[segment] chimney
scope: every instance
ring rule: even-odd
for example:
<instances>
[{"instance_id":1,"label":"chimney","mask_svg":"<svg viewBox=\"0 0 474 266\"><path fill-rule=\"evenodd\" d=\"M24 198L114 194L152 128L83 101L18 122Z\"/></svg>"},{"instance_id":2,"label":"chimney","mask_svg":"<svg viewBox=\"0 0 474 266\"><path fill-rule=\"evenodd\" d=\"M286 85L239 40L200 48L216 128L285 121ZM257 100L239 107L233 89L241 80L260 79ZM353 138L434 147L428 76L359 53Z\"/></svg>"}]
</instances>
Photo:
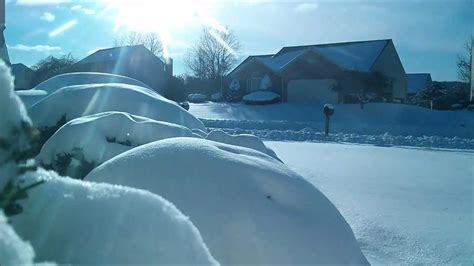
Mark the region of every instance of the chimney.
<instances>
[{"instance_id":1,"label":"chimney","mask_svg":"<svg viewBox=\"0 0 474 266\"><path fill-rule=\"evenodd\" d=\"M168 77L171 77L173 74L173 59L171 58L169 58L165 60L165 71Z\"/></svg>"}]
</instances>

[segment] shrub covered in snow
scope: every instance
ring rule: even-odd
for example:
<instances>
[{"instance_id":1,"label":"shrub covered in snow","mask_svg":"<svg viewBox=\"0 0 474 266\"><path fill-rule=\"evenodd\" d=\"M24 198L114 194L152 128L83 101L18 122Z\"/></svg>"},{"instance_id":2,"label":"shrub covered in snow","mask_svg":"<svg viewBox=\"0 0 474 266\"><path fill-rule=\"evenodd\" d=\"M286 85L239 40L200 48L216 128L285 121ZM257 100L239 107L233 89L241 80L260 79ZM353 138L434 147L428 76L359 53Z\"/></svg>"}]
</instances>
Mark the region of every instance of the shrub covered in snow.
<instances>
[{"instance_id":1,"label":"shrub covered in snow","mask_svg":"<svg viewBox=\"0 0 474 266\"><path fill-rule=\"evenodd\" d=\"M201 103L207 100L207 96L203 94L189 94L188 97L187 96L189 102L196 103Z\"/></svg>"},{"instance_id":2,"label":"shrub covered in snow","mask_svg":"<svg viewBox=\"0 0 474 266\"><path fill-rule=\"evenodd\" d=\"M132 114L151 118L155 120L173 123L185 126L191 129L196 128L205 130L205 128L199 120L175 103L157 94L147 93L144 88L132 85L122 84L91 84L66 87L50 95L34 105L29 110L30 115L34 125L42 131L43 139L46 140L61 126L66 122L78 117L110 111L120 111Z\"/></svg>"},{"instance_id":3,"label":"shrub covered in snow","mask_svg":"<svg viewBox=\"0 0 474 266\"><path fill-rule=\"evenodd\" d=\"M253 135L248 134L230 135L220 130L212 130L206 137L206 139L222 143L249 148L266 154L274 158L279 160L275 152L267 147L265 145L259 138Z\"/></svg>"},{"instance_id":4,"label":"shrub covered in snow","mask_svg":"<svg viewBox=\"0 0 474 266\"><path fill-rule=\"evenodd\" d=\"M165 122L160 122L147 118L128 114L121 112L106 112L78 118L70 121L58 130L43 146L40 153L36 158L43 167L56 170L59 174L81 179L93 168L109 159L134 147L158 140L175 137L193 137L191 130L182 126Z\"/></svg>"},{"instance_id":5,"label":"shrub covered in snow","mask_svg":"<svg viewBox=\"0 0 474 266\"><path fill-rule=\"evenodd\" d=\"M253 104L257 105L262 104L270 104L278 102L280 99L280 95L277 94L271 91L258 91L248 94L243 97L243 101L247 104Z\"/></svg>"},{"instance_id":6,"label":"shrub covered in snow","mask_svg":"<svg viewBox=\"0 0 474 266\"><path fill-rule=\"evenodd\" d=\"M135 148L115 157L93 170L85 179L92 181L103 182L145 189L162 196L174 203L199 229L205 242L216 259L224 264L363 264L368 263L360 250L350 227L335 207L320 191L280 162L260 152L249 149L196 138L174 138L155 142Z\"/></svg>"},{"instance_id":7,"label":"shrub covered in snow","mask_svg":"<svg viewBox=\"0 0 474 266\"><path fill-rule=\"evenodd\" d=\"M35 250L37 261L54 261L58 263L87 264L181 264L186 265L209 264L217 264L202 239L199 232L190 220L165 199L146 191L105 184L96 184L57 176L54 172L40 171L26 174L23 178L29 182L47 180L45 184L31 191L24 213L12 218L12 224L20 236L31 243Z\"/></svg>"},{"instance_id":8,"label":"shrub covered in snow","mask_svg":"<svg viewBox=\"0 0 474 266\"><path fill-rule=\"evenodd\" d=\"M223 97L223 93L218 92L220 93L215 93L211 95L211 100L215 102L219 102L223 100L224 96Z\"/></svg>"},{"instance_id":9,"label":"shrub covered in snow","mask_svg":"<svg viewBox=\"0 0 474 266\"><path fill-rule=\"evenodd\" d=\"M146 88L151 91L153 91L150 87L140 81L128 77L112 74L92 72L77 72L75 73L68 73L55 76L37 85L33 90L41 90L45 91L50 94L64 87L69 86L75 85L96 84L121 83L138 86Z\"/></svg>"}]
</instances>

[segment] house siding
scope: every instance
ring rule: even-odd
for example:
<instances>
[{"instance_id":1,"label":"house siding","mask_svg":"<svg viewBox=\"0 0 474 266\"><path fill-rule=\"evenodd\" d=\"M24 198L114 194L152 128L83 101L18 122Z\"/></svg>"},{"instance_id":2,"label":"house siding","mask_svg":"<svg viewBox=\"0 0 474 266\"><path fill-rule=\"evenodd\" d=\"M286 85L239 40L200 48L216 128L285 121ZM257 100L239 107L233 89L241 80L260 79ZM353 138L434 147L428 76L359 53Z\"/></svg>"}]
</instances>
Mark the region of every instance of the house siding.
<instances>
[{"instance_id":1,"label":"house siding","mask_svg":"<svg viewBox=\"0 0 474 266\"><path fill-rule=\"evenodd\" d=\"M382 52L377 59L372 68L372 71L378 71L382 73L386 76L393 81L392 86L392 99L398 99L404 101L406 100L407 88L407 76L402 64L400 60L394 45L392 41L390 41Z\"/></svg>"}]
</instances>

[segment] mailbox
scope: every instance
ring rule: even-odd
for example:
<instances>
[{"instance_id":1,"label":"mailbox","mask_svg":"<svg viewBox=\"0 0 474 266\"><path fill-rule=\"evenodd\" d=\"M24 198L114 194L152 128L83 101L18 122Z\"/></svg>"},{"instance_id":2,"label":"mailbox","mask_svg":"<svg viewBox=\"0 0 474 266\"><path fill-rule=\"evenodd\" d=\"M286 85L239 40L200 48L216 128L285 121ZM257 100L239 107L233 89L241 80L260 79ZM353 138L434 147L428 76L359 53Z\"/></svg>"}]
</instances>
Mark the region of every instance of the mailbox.
<instances>
[{"instance_id":1,"label":"mailbox","mask_svg":"<svg viewBox=\"0 0 474 266\"><path fill-rule=\"evenodd\" d=\"M330 116L334 114L334 106L330 104L325 104L323 109L323 113L327 116Z\"/></svg>"},{"instance_id":2,"label":"mailbox","mask_svg":"<svg viewBox=\"0 0 474 266\"><path fill-rule=\"evenodd\" d=\"M323 110L323 112L326 118L325 123L325 135L328 136L329 136L329 129L330 115L331 117L334 113L334 106L330 104L325 104Z\"/></svg>"}]
</instances>

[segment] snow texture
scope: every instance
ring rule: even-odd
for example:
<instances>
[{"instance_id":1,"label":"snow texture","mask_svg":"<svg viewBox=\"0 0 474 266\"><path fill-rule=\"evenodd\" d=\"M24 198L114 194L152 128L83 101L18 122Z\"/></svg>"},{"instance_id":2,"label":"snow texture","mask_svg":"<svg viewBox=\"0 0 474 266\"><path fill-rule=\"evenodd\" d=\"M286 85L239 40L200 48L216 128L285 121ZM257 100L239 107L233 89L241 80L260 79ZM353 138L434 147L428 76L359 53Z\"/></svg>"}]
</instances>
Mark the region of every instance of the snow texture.
<instances>
[{"instance_id":1,"label":"snow texture","mask_svg":"<svg viewBox=\"0 0 474 266\"><path fill-rule=\"evenodd\" d=\"M250 149L194 138L174 138L155 142L138 147L113 158L92 171L85 180L122 185L145 189L162 196L174 203L199 229L205 242L217 260L224 264L361 264L368 263L360 250L350 227L329 200L312 185L278 161L264 154Z\"/></svg>"},{"instance_id":2,"label":"snow texture","mask_svg":"<svg viewBox=\"0 0 474 266\"><path fill-rule=\"evenodd\" d=\"M10 68L0 59L0 127L0 138L7 138L11 133L11 129L14 127L19 126L21 122L30 122L26 110L22 102L19 98L14 92L13 77L11 74Z\"/></svg>"},{"instance_id":3,"label":"snow texture","mask_svg":"<svg viewBox=\"0 0 474 266\"><path fill-rule=\"evenodd\" d=\"M113 83L108 84L97 84L81 85L65 87L48 96L29 108L29 114L35 126L39 128L50 127L55 126L61 119L64 116L67 121L83 116L110 111L117 111L126 112L135 115L147 117L155 120L173 123L185 126L191 129L195 128L205 130L203 124L197 119L177 104L155 93L147 93L146 88L132 85Z\"/></svg>"},{"instance_id":4,"label":"snow texture","mask_svg":"<svg viewBox=\"0 0 474 266\"><path fill-rule=\"evenodd\" d=\"M80 149L85 160L89 162L93 162L97 165L102 163L109 159L134 147L158 140L175 137L193 137L194 135L189 128L174 124L165 122L160 122L147 118L128 114L121 112L106 112L78 118L71 120L57 131L43 146L37 159L42 165L51 165L57 156L63 154L73 154L76 149Z\"/></svg>"},{"instance_id":5,"label":"snow texture","mask_svg":"<svg viewBox=\"0 0 474 266\"><path fill-rule=\"evenodd\" d=\"M263 103L272 102L279 99L280 97L279 95L271 91L258 91L251 93L244 96L243 99L245 102L254 103Z\"/></svg>"},{"instance_id":6,"label":"snow texture","mask_svg":"<svg viewBox=\"0 0 474 266\"><path fill-rule=\"evenodd\" d=\"M23 214L12 217L12 224L23 239L30 241L36 252L37 260L54 261L58 263L87 264L172 264L195 265L200 264L213 265L218 264L211 255L195 226L168 201L147 191L105 184L92 183L59 177L53 172L47 172L41 169L37 172L30 172L24 176L25 183L31 183L42 179L46 182L30 191L28 200L22 202L24 209Z\"/></svg>"},{"instance_id":7,"label":"snow texture","mask_svg":"<svg viewBox=\"0 0 474 266\"><path fill-rule=\"evenodd\" d=\"M305 177L328 197L349 222L364 253L373 265L472 265L474 261L473 211L474 204L472 180L474 155L472 151L436 150L417 148L393 148L358 145L324 144L320 143L265 142L265 144L275 150L283 161L290 167Z\"/></svg>"},{"instance_id":8,"label":"snow texture","mask_svg":"<svg viewBox=\"0 0 474 266\"><path fill-rule=\"evenodd\" d=\"M274 158L279 160L277 156L274 151L265 146L265 144L257 137L253 135L248 134L230 135L220 130L213 130L207 135L206 139L222 143L249 148L266 154Z\"/></svg>"},{"instance_id":9,"label":"snow texture","mask_svg":"<svg viewBox=\"0 0 474 266\"><path fill-rule=\"evenodd\" d=\"M9 266L10 265L28 265L33 264L33 260L35 255L33 249L30 244L24 241L17 235L15 231L7 221L2 211L0 209L0 264Z\"/></svg>"}]
</instances>

